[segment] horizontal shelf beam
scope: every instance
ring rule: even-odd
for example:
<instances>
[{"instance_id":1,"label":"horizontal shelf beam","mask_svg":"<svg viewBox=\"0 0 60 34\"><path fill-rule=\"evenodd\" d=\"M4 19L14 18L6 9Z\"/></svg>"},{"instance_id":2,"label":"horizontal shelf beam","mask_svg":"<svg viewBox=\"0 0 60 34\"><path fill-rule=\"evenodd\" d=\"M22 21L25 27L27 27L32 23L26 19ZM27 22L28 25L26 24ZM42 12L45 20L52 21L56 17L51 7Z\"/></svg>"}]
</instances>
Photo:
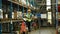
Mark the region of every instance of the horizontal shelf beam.
<instances>
[{"instance_id":1,"label":"horizontal shelf beam","mask_svg":"<svg viewBox=\"0 0 60 34\"><path fill-rule=\"evenodd\" d=\"M16 19L18 20L8 20L4 21L6 20L1 21L1 23L8 23L12 21L13 22L23 21L24 20L20 20Z\"/></svg>"},{"instance_id":2,"label":"horizontal shelf beam","mask_svg":"<svg viewBox=\"0 0 60 34\"><path fill-rule=\"evenodd\" d=\"M25 6L19 3L14 1L8 0L9 1L13 3L17 4L26 8L28 8L28 6ZM31 10L34 10L34 7L30 7Z\"/></svg>"}]
</instances>

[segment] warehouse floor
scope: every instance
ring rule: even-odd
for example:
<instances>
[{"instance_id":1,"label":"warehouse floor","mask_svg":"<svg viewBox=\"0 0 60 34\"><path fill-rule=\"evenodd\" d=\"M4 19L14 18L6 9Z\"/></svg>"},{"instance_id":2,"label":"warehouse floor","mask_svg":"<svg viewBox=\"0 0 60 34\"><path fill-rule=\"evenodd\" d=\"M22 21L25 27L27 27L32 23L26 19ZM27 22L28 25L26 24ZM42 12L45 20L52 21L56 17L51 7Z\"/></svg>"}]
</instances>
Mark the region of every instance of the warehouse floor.
<instances>
[{"instance_id":1,"label":"warehouse floor","mask_svg":"<svg viewBox=\"0 0 60 34\"><path fill-rule=\"evenodd\" d=\"M56 34L56 32L55 28L42 28L39 30L33 31L30 33L28 34Z\"/></svg>"},{"instance_id":2,"label":"warehouse floor","mask_svg":"<svg viewBox=\"0 0 60 34\"><path fill-rule=\"evenodd\" d=\"M51 27L42 27L44 28L40 28L40 29L29 32L28 34L56 34L56 29ZM3 34L5 34L4 32ZM8 34L7 32L6 34ZM10 34L10 33L9 32L9 34Z\"/></svg>"}]
</instances>

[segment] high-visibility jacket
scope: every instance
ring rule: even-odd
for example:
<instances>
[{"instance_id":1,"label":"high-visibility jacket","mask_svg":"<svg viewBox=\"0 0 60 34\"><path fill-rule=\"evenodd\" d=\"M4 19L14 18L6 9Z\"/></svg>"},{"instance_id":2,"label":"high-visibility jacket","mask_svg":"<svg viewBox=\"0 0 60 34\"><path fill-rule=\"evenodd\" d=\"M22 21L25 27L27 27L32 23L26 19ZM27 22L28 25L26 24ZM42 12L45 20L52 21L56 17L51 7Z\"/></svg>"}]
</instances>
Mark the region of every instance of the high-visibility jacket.
<instances>
[{"instance_id":1,"label":"high-visibility jacket","mask_svg":"<svg viewBox=\"0 0 60 34\"><path fill-rule=\"evenodd\" d=\"M26 15L27 19L25 20L30 21L33 19L31 19L32 15L31 13Z\"/></svg>"}]
</instances>

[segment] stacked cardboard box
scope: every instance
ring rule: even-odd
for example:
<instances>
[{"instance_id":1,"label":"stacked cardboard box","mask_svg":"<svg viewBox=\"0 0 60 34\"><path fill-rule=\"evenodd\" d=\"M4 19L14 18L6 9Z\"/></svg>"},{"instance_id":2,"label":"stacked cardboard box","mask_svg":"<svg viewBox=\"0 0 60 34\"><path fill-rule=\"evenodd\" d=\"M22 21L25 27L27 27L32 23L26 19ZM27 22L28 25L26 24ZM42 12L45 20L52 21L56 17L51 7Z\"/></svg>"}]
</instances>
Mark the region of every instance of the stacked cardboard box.
<instances>
[{"instance_id":1,"label":"stacked cardboard box","mask_svg":"<svg viewBox=\"0 0 60 34\"><path fill-rule=\"evenodd\" d=\"M14 10L14 19L17 19L17 12L18 11Z\"/></svg>"},{"instance_id":2,"label":"stacked cardboard box","mask_svg":"<svg viewBox=\"0 0 60 34\"><path fill-rule=\"evenodd\" d=\"M20 11L17 11L17 19L22 19L22 11L18 12Z\"/></svg>"}]
</instances>

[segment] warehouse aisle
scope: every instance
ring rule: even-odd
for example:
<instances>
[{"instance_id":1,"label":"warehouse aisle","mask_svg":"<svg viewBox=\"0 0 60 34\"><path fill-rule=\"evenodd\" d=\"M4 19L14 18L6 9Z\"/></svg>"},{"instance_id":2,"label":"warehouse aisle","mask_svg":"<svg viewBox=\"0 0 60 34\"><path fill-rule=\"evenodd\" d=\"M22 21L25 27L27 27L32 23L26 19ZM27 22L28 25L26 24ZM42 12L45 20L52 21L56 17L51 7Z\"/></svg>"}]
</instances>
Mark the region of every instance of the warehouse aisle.
<instances>
[{"instance_id":1,"label":"warehouse aisle","mask_svg":"<svg viewBox=\"0 0 60 34\"><path fill-rule=\"evenodd\" d=\"M54 28L42 28L39 30L33 31L29 34L56 34L56 32Z\"/></svg>"}]
</instances>

